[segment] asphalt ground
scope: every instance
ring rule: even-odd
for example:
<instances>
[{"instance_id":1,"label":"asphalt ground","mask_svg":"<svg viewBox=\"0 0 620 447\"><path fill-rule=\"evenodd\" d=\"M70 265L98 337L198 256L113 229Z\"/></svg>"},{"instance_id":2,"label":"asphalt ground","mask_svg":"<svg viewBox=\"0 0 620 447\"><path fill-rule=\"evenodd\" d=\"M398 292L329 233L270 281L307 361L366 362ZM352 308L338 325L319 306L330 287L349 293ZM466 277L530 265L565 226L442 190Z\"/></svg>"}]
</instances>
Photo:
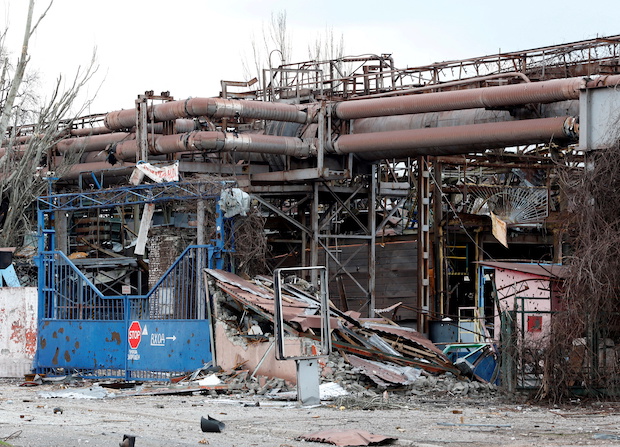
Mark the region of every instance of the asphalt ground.
<instances>
[{"instance_id":1,"label":"asphalt ground","mask_svg":"<svg viewBox=\"0 0 620 447\"><path fill-rule=\"evenodd\" d=\"M138 395L133 391L112 391L82 384L67 388L57 385L23 387L8 382L0 384L0 439L12 446L63 446L111 447L120 445L125 435L135 436L135 447L160 446L281 447L329 445L324 443L303 441L298 437L325 430L361 430L398 439L387 445L406 446L551 446L620 445L620 402L576 402L564 407L530 405L503 397L470 399L447 396L436 398L390 394L372 399L352 396L309 408L298 406L295 402L275 401L262 396L234 395ZM201 431L201 418L209 416L226 424L220 433Z\"/></svg>"}]
</instances>

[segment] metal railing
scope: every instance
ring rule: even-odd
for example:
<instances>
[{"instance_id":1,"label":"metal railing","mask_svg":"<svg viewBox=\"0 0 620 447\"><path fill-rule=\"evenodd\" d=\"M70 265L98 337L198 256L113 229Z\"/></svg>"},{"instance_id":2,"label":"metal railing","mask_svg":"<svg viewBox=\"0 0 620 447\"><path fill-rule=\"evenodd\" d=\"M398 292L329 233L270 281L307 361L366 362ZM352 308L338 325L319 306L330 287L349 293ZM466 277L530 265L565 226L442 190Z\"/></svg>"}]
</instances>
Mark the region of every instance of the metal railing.
<instances>
[{"instance_id":1,"label":"metal railing","mask_svg":"<svg viewBox=\"0 0 620 447\"><path fill-rule=\"evenodd\" d=\"M205 319L207 314L203 280L201 272L205 267L214 268L215 247L210 245L192 246L187 247L179 257L146 295L106 295L74 264L60 251L41 252L43 278L42 297L43 310L42 315L44 319L64 320L81 320L116 321L126 319Z\"/></svg>"}]
</instances>

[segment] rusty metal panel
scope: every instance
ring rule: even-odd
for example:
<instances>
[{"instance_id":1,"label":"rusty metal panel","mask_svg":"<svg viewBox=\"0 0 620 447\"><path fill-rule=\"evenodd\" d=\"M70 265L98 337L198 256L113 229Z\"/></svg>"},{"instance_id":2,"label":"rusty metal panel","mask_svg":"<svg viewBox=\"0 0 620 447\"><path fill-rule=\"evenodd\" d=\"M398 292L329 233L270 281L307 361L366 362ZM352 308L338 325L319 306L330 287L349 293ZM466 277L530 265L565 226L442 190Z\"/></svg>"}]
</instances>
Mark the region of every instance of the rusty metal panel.
<instances>
[{"instance_id":1,"label":"rusty metal panel","mask_svg":"<svg viewBox=\"0 0 620 447\"><path fill-rule=\"evenodd\" d=\"M38 334L39 347L37 354L37 367L42 368L52 368L106 370L104 369L125 370L126 326L125 321L92 321L46 320L41 323Z\"/></svg>"},{"instance_id":2,"label":"rusty metal panel","mask_svg":"<svg viewBox=\"0 0 620 447\"><path fill-rule=\"evenodd\" d=\"M39 368L102 371L117 370L119 378L123 376L122 370L137 371L184 371L193 370L211 360L209 328L209 320L137 320L130 323L125 321L88 321L46 320L40 325L38 337L39 343L37 362Z\"/></svg>"},{"instance_id":3,"label":"rusty metal panel","mask_svg":"<svg viewBox=\"0 0 620 447\"><path fill-rule=\"evenodd\" d=\"M31 371L32 365L36 350L37 302L37 288L32 287L14 288L0 288L0 350L2 354L0 358L0 377L20 377Z\"/></svg>"}]
</instances>

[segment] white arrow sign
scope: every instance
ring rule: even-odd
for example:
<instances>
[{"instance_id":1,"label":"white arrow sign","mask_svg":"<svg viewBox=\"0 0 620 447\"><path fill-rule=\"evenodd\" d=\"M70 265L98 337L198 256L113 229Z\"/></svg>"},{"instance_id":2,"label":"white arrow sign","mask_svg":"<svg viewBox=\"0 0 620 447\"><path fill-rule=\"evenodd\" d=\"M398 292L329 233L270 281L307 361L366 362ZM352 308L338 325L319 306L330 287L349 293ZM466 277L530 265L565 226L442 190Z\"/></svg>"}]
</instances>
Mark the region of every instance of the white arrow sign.
<instances>
[{"instance_id":1,"label":"white arrow sign","mask_svg":"<svg viewBox=\"0 0 620 447\"><path fill-rule=\"evenodd\" d=\"M166 339L170 339L174 341L176 340L176 336L171 336L173 337L166 337Z\"/></svg>"}]
</instances>

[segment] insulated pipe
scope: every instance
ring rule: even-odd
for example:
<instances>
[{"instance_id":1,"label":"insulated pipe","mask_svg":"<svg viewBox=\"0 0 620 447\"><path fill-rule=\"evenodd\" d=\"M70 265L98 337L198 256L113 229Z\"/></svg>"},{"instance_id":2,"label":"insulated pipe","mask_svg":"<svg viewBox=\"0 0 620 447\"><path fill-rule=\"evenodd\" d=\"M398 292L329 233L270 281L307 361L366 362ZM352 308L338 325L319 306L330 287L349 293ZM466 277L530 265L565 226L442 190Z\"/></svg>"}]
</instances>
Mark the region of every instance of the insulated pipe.
<instances>
[{"instance_id":1,"label":"insulated pipe","mask_svg":"<svg viewBox=\"0 0 620 447\"><path fill-rule=\"evenodd\" d=\"M172 101L155 105L149 108L149 119L155 121L165 121L185 117L207 116L211 118L245 118L304 123L308 121L308 114L294 105L268 102L243 100L230 100L218 98L191 98L186 100ZM136 109L128 109L107 113L104 119L104 123L107 128L114 130L134 127L136 123Z\"/></svg>"},{"instance_id":2,"label":"insulated pipe","mask_svg":"<svg viewBox=\"0 0 620 447\"><path fill-rule=\"evenodd\" d=\"M111 133L113 130L107 127L103 126L104 127L89 128L71 129L70 134L78 137L95 135L107 133ZM174 124L176 133L181 133L190 132L197 129L197 123L192 119L176 119ZM159 134L163 133L163 123L148 123L147 128L148 132Z\"/></svg>"},{"instance_id":3,"label":"insulated pipe","mask_svg":"<svg viewBox=\"0 0 620 447\"><path fill-rule=\"evenodd\" d=\"M333 113L336 118L347 120L361 118L421 113L474 108L492 108L513 106L531 103L548 103L579 98L580 89L613 86L620 84L620 75L605 76L589 81L584 78L573 78L509 85L443 92L420 94L396 97L340 102L334 106Z\"/></svg>"},{"instance_id":4,"label":"insulated pipe","mask_svg":"<svg viewBox=\"0 0 620 447\"><path fill-rule=\"evenodd\" d=\"M314 140L308 141L293 137L286 137L256 134L241 134L237 135L218 131L197 131L189 133L161 136L154 139L153 145L149 147L149 153L153 155L161 155L179 152L194 151L210 152L227 151L265 153L298 157L306 157L316 154L316 148ZM117 160L126 160L135 159L138 148L136 139L114 143L109 146L106 153L97 153L87 154L83 161L94 162L104 161L111 153Z\"/></svg>"},{"instance_id":5,"label":"insulated pipe","mask_svg":"<svg viewBox=\"0 0 620 447\"><path fill-rule=\"evenodd\" d=\"M57 145L57 148L62 154L68 150L79 150L92 151L104 149L106 146L100 147L103 142L108 141L108 144L120 141L124 138L119 137L120 133L114 133L111 129L104 127L89 128L69 129L68 134L76 138L62 139ZM176 133L185 133L193 131L197 129L198 123L192 119L177 119L175 122L175 129ZM149 123L147 128L148 133L163 134L163 123ZM20 143L19 146L24 146L34 137L31 135L16 138L13 143ZM123 133L129 138L135 138L135 134ZM9 141L4 140L2 146L8 145ZM67 131L63 131L59 135L66 134Z\"/></svg>"},{"instance_id":6,"label":"insulated pipe","mask_svg":"<svg viewBox=\"0 0 620 447\"><path fill-rule=\"evenodd\" d=\"M448 155L469 153L494 148L545 142L560 139L575 139L579 133L574 117L557 117L507 122L480 124L435 128L342 135L332 144L331 151L340 154L355 154L360 158L368 161L389 158L411 157L422 155Z\"/></svg>"},{"instance_id":7,"label":"insulated pipe","mask_svg":"<svg viewBox=\"0 0 620 447\"><path fill-rule=\"evenodd\" d=\"M302 140L301 138L247 133L235 135L234 134L219 132L197 132L189 134L187 146L195 150L214 151L222 150L227 151L265 153L279 155L284 155L302 158L316 154L316 145L314 139L308 139ZM218 137L216 141L213 141L213 133L219 134L225 138Z\"/></svg>"},{"instance_id":8,"label":"insulated pipe","mask_svg":"<svg viewBox=\"0 0 620 447\"><path fill-rule=\"evenodd\" d=\"M431 112L418 114L398 115L356 119L351 121L351 133L355 134L426 128L446 127L497 122L506 122L525 119L540 118L548 118L560 116L579 116L579 101L572 100L555 103L540 105L535 111L524 108L519 108L511 111L503 110L470 109L466 110L454 110L439 112Z\"/></svg>"}]
</instances>

